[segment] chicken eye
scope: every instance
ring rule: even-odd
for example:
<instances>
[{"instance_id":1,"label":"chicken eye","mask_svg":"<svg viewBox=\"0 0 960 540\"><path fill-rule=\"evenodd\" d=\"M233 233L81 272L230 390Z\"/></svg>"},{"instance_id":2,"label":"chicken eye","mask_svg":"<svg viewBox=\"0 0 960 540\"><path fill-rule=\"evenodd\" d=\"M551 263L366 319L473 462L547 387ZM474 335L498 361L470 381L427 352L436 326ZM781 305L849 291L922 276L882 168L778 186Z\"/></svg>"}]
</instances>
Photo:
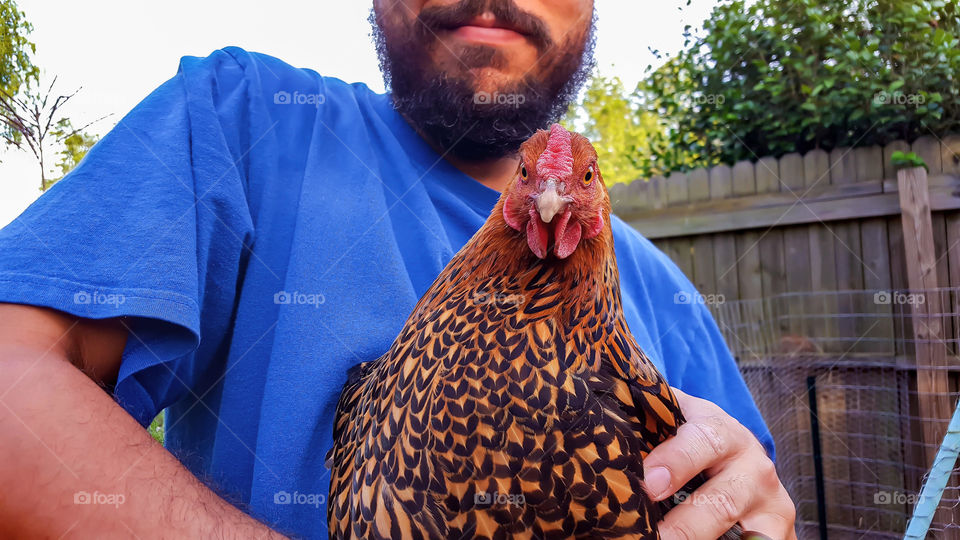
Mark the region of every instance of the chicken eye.
<instances>
[{"instance_id":1,"label":"chicken eye","mask_svg":"<svg viewBox=\"0 0 960 540\"><path fill-rule=\"evenodd\" d=\"M583 178L583 181L584 185L589 185L593 179L594 175L593 170L593 166L591 166L586 172Z\"/></svg>"},{"instance_id":2,"label":"chicken eye","mask_svg":"<svg viewBox=\"0 0 960 540\"><path fill-rule=\"evenodd\" d=\"M528 176L528 174L524 164L521 163L520 172L521 178L525 181L527 180Z\"/></svg>"}]
</instances>

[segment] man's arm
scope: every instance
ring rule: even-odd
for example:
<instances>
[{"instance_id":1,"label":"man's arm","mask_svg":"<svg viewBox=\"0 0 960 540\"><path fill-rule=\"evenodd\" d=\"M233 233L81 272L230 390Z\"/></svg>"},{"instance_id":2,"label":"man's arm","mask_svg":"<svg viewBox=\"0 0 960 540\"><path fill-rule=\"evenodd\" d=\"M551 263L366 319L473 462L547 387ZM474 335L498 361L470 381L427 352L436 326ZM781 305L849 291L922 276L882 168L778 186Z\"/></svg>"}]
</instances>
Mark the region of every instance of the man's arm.
<instances>
[{"instance_id":1,"label":"man's arm","mask_svg":"<svg viewBox=\"0 0 960 540\"><path fill-rule=\"evenodd\" d=\"M128 333L121 320L94 321L76 318L56 311L20 305L0 304L0 486L0 537L164 537L283 538L226 502L201 483L116 403L101 386L115 383Z\"/></svg>"}]
</instances>

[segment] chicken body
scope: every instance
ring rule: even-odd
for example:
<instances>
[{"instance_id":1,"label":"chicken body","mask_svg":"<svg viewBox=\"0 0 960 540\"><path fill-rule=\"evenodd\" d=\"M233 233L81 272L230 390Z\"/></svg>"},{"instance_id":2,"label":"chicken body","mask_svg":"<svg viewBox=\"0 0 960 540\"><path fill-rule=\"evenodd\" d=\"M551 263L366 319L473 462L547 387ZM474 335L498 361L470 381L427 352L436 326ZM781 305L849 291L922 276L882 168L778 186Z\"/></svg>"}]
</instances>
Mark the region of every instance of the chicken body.
<instances>
[{"instance_id":1,"label":"chicken body","mask_svg":"<svg viewBox=\"0 0 960 540\"><path fill-rule=\"evenodd\" d=\"M519 175L476 236L455 256L420 301L390 350L380 358L352 369L339 402L329 463L332 469L328 516L331 538L657 538L656 525L670 504L651 502L643 488L643 458L684 421L672 391L629 333L622 311L619 282L609 218L609 197L598 178L597 216L587 207L582 215L602 219L596 233L577 236L576 249L555 258L522 234L522 228L511 223L511 189L519 189ZM546 153L558 126L548 134L542 131L522 148L527 164ZM572 144L582 145L587 159L596 159L590 144L576 134ZM557 245L564 234L557 223ZM532 176L521 163L522 174Z\"/></svg>"}]
</instances>

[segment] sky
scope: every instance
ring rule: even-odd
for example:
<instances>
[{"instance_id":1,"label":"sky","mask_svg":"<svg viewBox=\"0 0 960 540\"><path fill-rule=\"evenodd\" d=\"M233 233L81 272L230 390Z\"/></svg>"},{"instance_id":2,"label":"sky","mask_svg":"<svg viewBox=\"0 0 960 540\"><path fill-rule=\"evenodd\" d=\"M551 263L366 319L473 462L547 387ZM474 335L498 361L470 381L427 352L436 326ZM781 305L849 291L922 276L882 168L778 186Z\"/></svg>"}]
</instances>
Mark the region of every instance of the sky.
<instances>
[{"instance_id":1,"label":"sky","mask_svg":"<svg viewBox=\"0 0 960 540\"><path fill-rule=\"evenodd\" d=\"M113 115L88 130L101 136L153 89L174 75L181 55L203 56L229 44L276 56L291 64L351 82L361 81L377 91L384 90L367 20L371 2L353 0L271 0L173 0L155 3L142 0L88 0L81 2L53 2L49 0L17 0L35 30L29 37L37 46L34 62L50 78L57 75L57 88L64 92L81 89L65 110L77 127L105 115ZM620 77L629 89L642 79L646 66L657 63L647 47L674 53L682 47L684 25L699 26L717 2L712 0L665 0L596 0L598 19L596 59L600 74ZM39 196L39 169L28 153L0 149L0 228L11 221Z\"/></svg>"}]
</instances>

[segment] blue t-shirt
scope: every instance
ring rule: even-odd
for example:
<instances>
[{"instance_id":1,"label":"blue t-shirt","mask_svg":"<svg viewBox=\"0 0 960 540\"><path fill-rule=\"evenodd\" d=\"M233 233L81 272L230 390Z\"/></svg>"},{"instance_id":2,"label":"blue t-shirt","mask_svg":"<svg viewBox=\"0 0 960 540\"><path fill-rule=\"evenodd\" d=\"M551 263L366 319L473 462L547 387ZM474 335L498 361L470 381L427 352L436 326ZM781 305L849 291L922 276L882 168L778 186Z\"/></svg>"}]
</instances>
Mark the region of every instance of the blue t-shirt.
<instances>
[{"instance_id":1,"label":"blue t-shirt","mask_svg":"<svg viewBox=\"0 0 960 540\"><path fill-rule=\"evenodd\" d=\"M335 406L349 366L379 357L391 344L417 301L446 264L483 223L500 195L457 170L427 145L393 109L388 96L234 47L201 58L184 57L176 74L120 121L73 171L0 233L0 301L46 306L87 318L131 317L131 329L115 390L115 399L144 425L166 407L167 446L200 478L232 502L281 531L308 537L326 537L325 498L330 477L323 460L331 444ZM773 441L710 314L702 304L674 302L678 291L693 295L694 287L668 258L618 218L612 219L626 319L638 342L674 387L713 401L753 431L773 455Z\"/></svg>"}]
</instances>

